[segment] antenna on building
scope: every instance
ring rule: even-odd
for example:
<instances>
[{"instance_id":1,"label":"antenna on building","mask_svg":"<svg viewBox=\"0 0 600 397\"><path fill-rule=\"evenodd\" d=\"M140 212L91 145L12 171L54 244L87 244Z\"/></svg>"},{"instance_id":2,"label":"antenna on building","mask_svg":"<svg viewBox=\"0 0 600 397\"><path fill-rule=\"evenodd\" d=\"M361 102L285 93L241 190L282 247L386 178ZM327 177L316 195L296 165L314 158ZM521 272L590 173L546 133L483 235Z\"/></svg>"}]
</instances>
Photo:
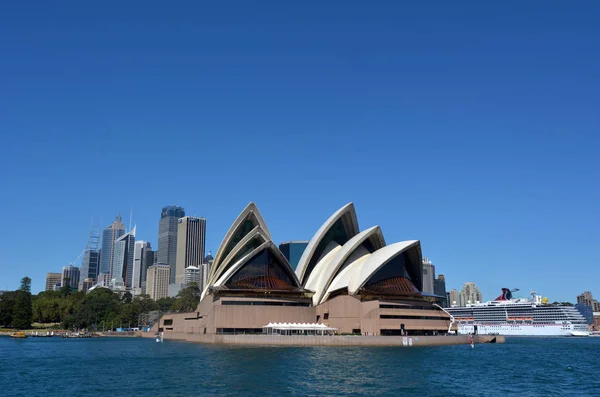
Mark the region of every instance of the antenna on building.
<instances>
[{"instance_id":1,"label":"antenna on building","mask_svg":"<svg viewBox=\"0 0 600 397\"><path fill-rule=\"evenodd\" d=\"M130 210L129 225L128 232L131 232L132 218L132 206L130 206Z\"/></svg>"}]
</instances>

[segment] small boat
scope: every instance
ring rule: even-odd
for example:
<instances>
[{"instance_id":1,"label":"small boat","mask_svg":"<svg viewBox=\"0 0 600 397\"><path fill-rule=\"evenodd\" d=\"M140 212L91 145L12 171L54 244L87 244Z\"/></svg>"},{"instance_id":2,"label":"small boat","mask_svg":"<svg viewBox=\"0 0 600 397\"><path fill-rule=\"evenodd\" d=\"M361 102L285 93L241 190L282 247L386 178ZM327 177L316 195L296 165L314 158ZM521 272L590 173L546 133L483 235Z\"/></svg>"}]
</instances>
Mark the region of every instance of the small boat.
<instances>
[{"instance_id":1,"label":"small boat","mask_svg":"<svg viewBox=\"0 0 600 397\"><path fill-rule=\"evenodd\" d=\"M162 343L164 339L164 333L162 332L161 331L160 335L157 335L156 340L157 343Z\"/></svg>"},{"instance_id":2,"label":"small boat","mask_svg":"<svg viewBox=\"0 0 600 397\"><path fill-rule=\"evenodd\" d=\"M27 335L22 331L17 331L19 332L14 332L10 334L11 339L12 338L21 339L27 338Z\"/></svg>"}]
</instances>

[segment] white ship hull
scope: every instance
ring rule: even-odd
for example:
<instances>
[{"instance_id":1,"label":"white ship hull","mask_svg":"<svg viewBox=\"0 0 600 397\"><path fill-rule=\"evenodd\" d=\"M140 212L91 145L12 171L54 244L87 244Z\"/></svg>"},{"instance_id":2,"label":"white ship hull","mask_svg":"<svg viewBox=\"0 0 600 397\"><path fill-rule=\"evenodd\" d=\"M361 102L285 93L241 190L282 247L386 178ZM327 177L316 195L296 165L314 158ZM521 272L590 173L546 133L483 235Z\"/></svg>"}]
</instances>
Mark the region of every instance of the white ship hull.
<instances>
[{"instance_id":1,"label":"white ship hull","mask_svg":"<svg viewBox=\"0 0 600 397\"><path fill-rule=\"evenodd\" d=\"M526 324L516 325L491 325L475 324L477 327L477 333L480 335L488 335L493 334L509 336L589 336L589 332L581 329L577 329L572 325L549 324L547 325L530 325ZM458 334L470 334L474 333L474 328L473 324L462 324L458 323Z\"/></svg>"}]
</instances>

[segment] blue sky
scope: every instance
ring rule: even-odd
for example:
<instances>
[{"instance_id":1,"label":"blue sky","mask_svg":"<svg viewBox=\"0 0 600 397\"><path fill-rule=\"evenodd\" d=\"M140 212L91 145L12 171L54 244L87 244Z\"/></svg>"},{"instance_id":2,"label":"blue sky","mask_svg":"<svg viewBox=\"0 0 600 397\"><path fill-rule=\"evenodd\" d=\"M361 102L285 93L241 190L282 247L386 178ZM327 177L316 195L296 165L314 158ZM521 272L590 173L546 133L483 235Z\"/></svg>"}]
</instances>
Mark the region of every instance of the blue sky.
<instances>
[{"instance_id":1,"label":"blue sky","mask_svg":"<svg viewBox=\"0 0 600 397\"><path fill-rule=\"evenodd\" d=\"M596 2L413 2L260 2L99 2L18 2L0 5L0 133L2 140L1 170L0 289L16 289L22 276L31 276L35 293L43 288L45 274L71 263L85 246L91 218L106 227L119 211L127 217L132 206L139 239L156 242L161 207L172 204L184 206L188 214L207 217L207 248L215 252L230 223L250 200L257 202L276 241L309 238L332 212L350 200L356 204L361 229L380 224L388 242L420 238L424 253L446 277L449 289L473 280L488 300L498 295L501 287L517 287L526 293L533 288L553 300L574 300L577 294L588 289L600 296L600 210L600 50L600 5Z\"/></svg>"}]
</instances>

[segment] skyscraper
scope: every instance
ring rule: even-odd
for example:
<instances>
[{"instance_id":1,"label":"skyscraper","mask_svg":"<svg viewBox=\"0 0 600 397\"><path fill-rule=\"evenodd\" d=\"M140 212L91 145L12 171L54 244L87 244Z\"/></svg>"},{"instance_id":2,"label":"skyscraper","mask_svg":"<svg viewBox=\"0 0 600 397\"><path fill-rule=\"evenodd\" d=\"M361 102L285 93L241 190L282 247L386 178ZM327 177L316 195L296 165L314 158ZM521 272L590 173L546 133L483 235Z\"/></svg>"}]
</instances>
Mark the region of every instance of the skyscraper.
<instances>
[{"instance_id":1,"label":"skyscraper","mask_svg":"<svg viewBox=\"0 0 600 397\"><path fill-rule=\"evenodd\" d=\"M434 280L434 294L442 297L442 299L440 303L442 307L448 307L451 305L447 301L446 286L445 279L444 275L440 275L435 279Z\"/></svg>"},{"instance_id":2,"label":"skyscraper","mask_svg":"<svg viewBox=\"0 0 600 397\"><path fill-rule=\"evenodd\" d=\"M279 244L279 248L284 255L294 270L295 270L299 262L301 257L309 242L307 241L290 241Z\"/></svg>"},{"instance_id":3,"label":"skyscraper","mask_svg":"<svg viewBox=\"0 0 600 397\"><path fill-rule=\"evenodd\" d=\"M474 283L470 282L466 282L461 290L459 297L460 302L460 306L465 306L469 304L474 304L478 302L482 302L482 295L481 293Z\"/></svg>"},{"instance_id":4,"label":"skyscraper","mask_svg":"<svg viewBox=\"0 0 600 397\"><path fill-rule=\"evenodd\" d=\"M114 242L123 235L125 230L120 213L115 219L115 221L104 230L102 234L102 248L100 260L100 266L99 273L107 274L111 275L111 269L113 268L114 254Z\"/></svg>"},{"instance_id":5,"label":"skyscraper","mask_svg":"<svg viewBox=\"0 0 600 397\"><path fill-rule=\"evenodd\" d=\"M61 286L68 286L73 289L77 289L79 284L80 278L80 271L79 267L77 267L71 265L63 267L62 272L61 282Z\"/></svg>"},{"instance_id":6,"label":"skyscraper","mask_svg":"<svg viewBox=\"0 0 600 397\"><path fill-rule=\"evenodd\" d=\"M114 252L113 267L111 271L113 283L115 285L123 283L126 288L132 288L135 238L136 229L135 225L131 231L117 239L114 244Z\"/></svg>"},{"instance_id":7,"label":"skyscraper","mask_svg":"<svg viewBox=\"0 0 600 397\"><path fill-rule=\"evenodd\" d=\"M100 228L91 226L90 232L85 250L85 253L82 262L80 279L83 280L90 278L95 282L99 273L100 261L100 248L101 232Z\"/></svg>"},{"instance_id":8,"label":"skyscraper","mask_svg":"<svg viewBox=\"0 0 600 397\"><path fill-rule=\"evenodd\" d=\"M168 292L170 275L170 267L167 265L159 265L154 265L148 268L147 275L147 294L151 296L149 297L154 300L158 300L168 296Z\"/></svg>"},{"instance_id":9,"label":"skyscraper","mask_svg":"<svg viewBox=\"0 0 600 397\"><path fill-rule=\"evenodd\" d=\"M149 242L139 240L135 242L134 256L133 263L133 268L132 289L141 289L143 279L145 282L144 272L147 271L147 266L144 266L144 254L146 250L151 250Z\"/></svg>"},{"instance_id":10,"label":"skyscraper","mask_svg":"<svg viewBox=\"0 0 600 397\"><path fill-rule=\"evenodd\" d=\"M178 219L177 240L177 247L176 266L175 283L184 283L185 275L185 269L191 266L198 267L202 265L204 259L205 253L206 221L204 218L186 216Z\"/></svg>"},{"instance_id":11,"label":"skyscraper","mask_svg":"<svg viewBox=\"0 0 600 397\"><path fill-rule=\"evenodd\" d=\"M60 273L47 273L46 277L46 281L45 290L48 291L52 291L54 290L54 286L61 283L62 278L62 274Z\"/></svg>"},{"instance_id":12,"label":"skyscraper","mask_svg":"<svg viewBox=\"0 0 600 397\"><path fill-rule=\"evenodd\" d=\"M431 294L435 293L434 292L434 285L435 269L434 265L430 262L427 257L423 258L422 265L423 292Z\"/></svg>"},{"instance_id":13,"label":"skyscraper","mask_svg":"<svg viewBox=\"0 0 600 397\"><path fill-rule=\"evenodd\" d=\"M452 289L449 293L449 300L450 298L449 306L461 305L460 304L459 295L458 290L454 289Z\"/></svg>"},{"instance_id":14,"label":"skyscraper","mask_svg":"<svg viewBox=\"0 0 600 397\"><path fill-rule=\"evenodd\" d=\"M95 281L98 276L98 271L100 259L100 250L90 250L86 249L82 262L81 273L81 278L85 280L89 278Z\"/></svg>"},{"instance_id":15,"label":"skyscraper","mask_svg":"<svg viewBox=\"0 0 600 397\"><path fill-rule=\"evenodd\" d=\"M158 248L158 258L157 263L169 266L171 270L170 273L170 284L175 283L177 246L177 233L178 219L185 216L185 212L184 208L177 206L167 206L162 209L161 216L159 223Z\"/></svg>"},{"instance_id":16,"label":"skyscraper","mask_svg":"<svg viewBox=\"0 0 600 397\"><path fill-rule=\"evenodd\" d=\"M142 293L146 295L147 270L149 267L154 265L156 261L156 252L152 250L149 241L147 247L147 248L143 249L142 254L141 282Z\"/></svg>"}]
</instances>

